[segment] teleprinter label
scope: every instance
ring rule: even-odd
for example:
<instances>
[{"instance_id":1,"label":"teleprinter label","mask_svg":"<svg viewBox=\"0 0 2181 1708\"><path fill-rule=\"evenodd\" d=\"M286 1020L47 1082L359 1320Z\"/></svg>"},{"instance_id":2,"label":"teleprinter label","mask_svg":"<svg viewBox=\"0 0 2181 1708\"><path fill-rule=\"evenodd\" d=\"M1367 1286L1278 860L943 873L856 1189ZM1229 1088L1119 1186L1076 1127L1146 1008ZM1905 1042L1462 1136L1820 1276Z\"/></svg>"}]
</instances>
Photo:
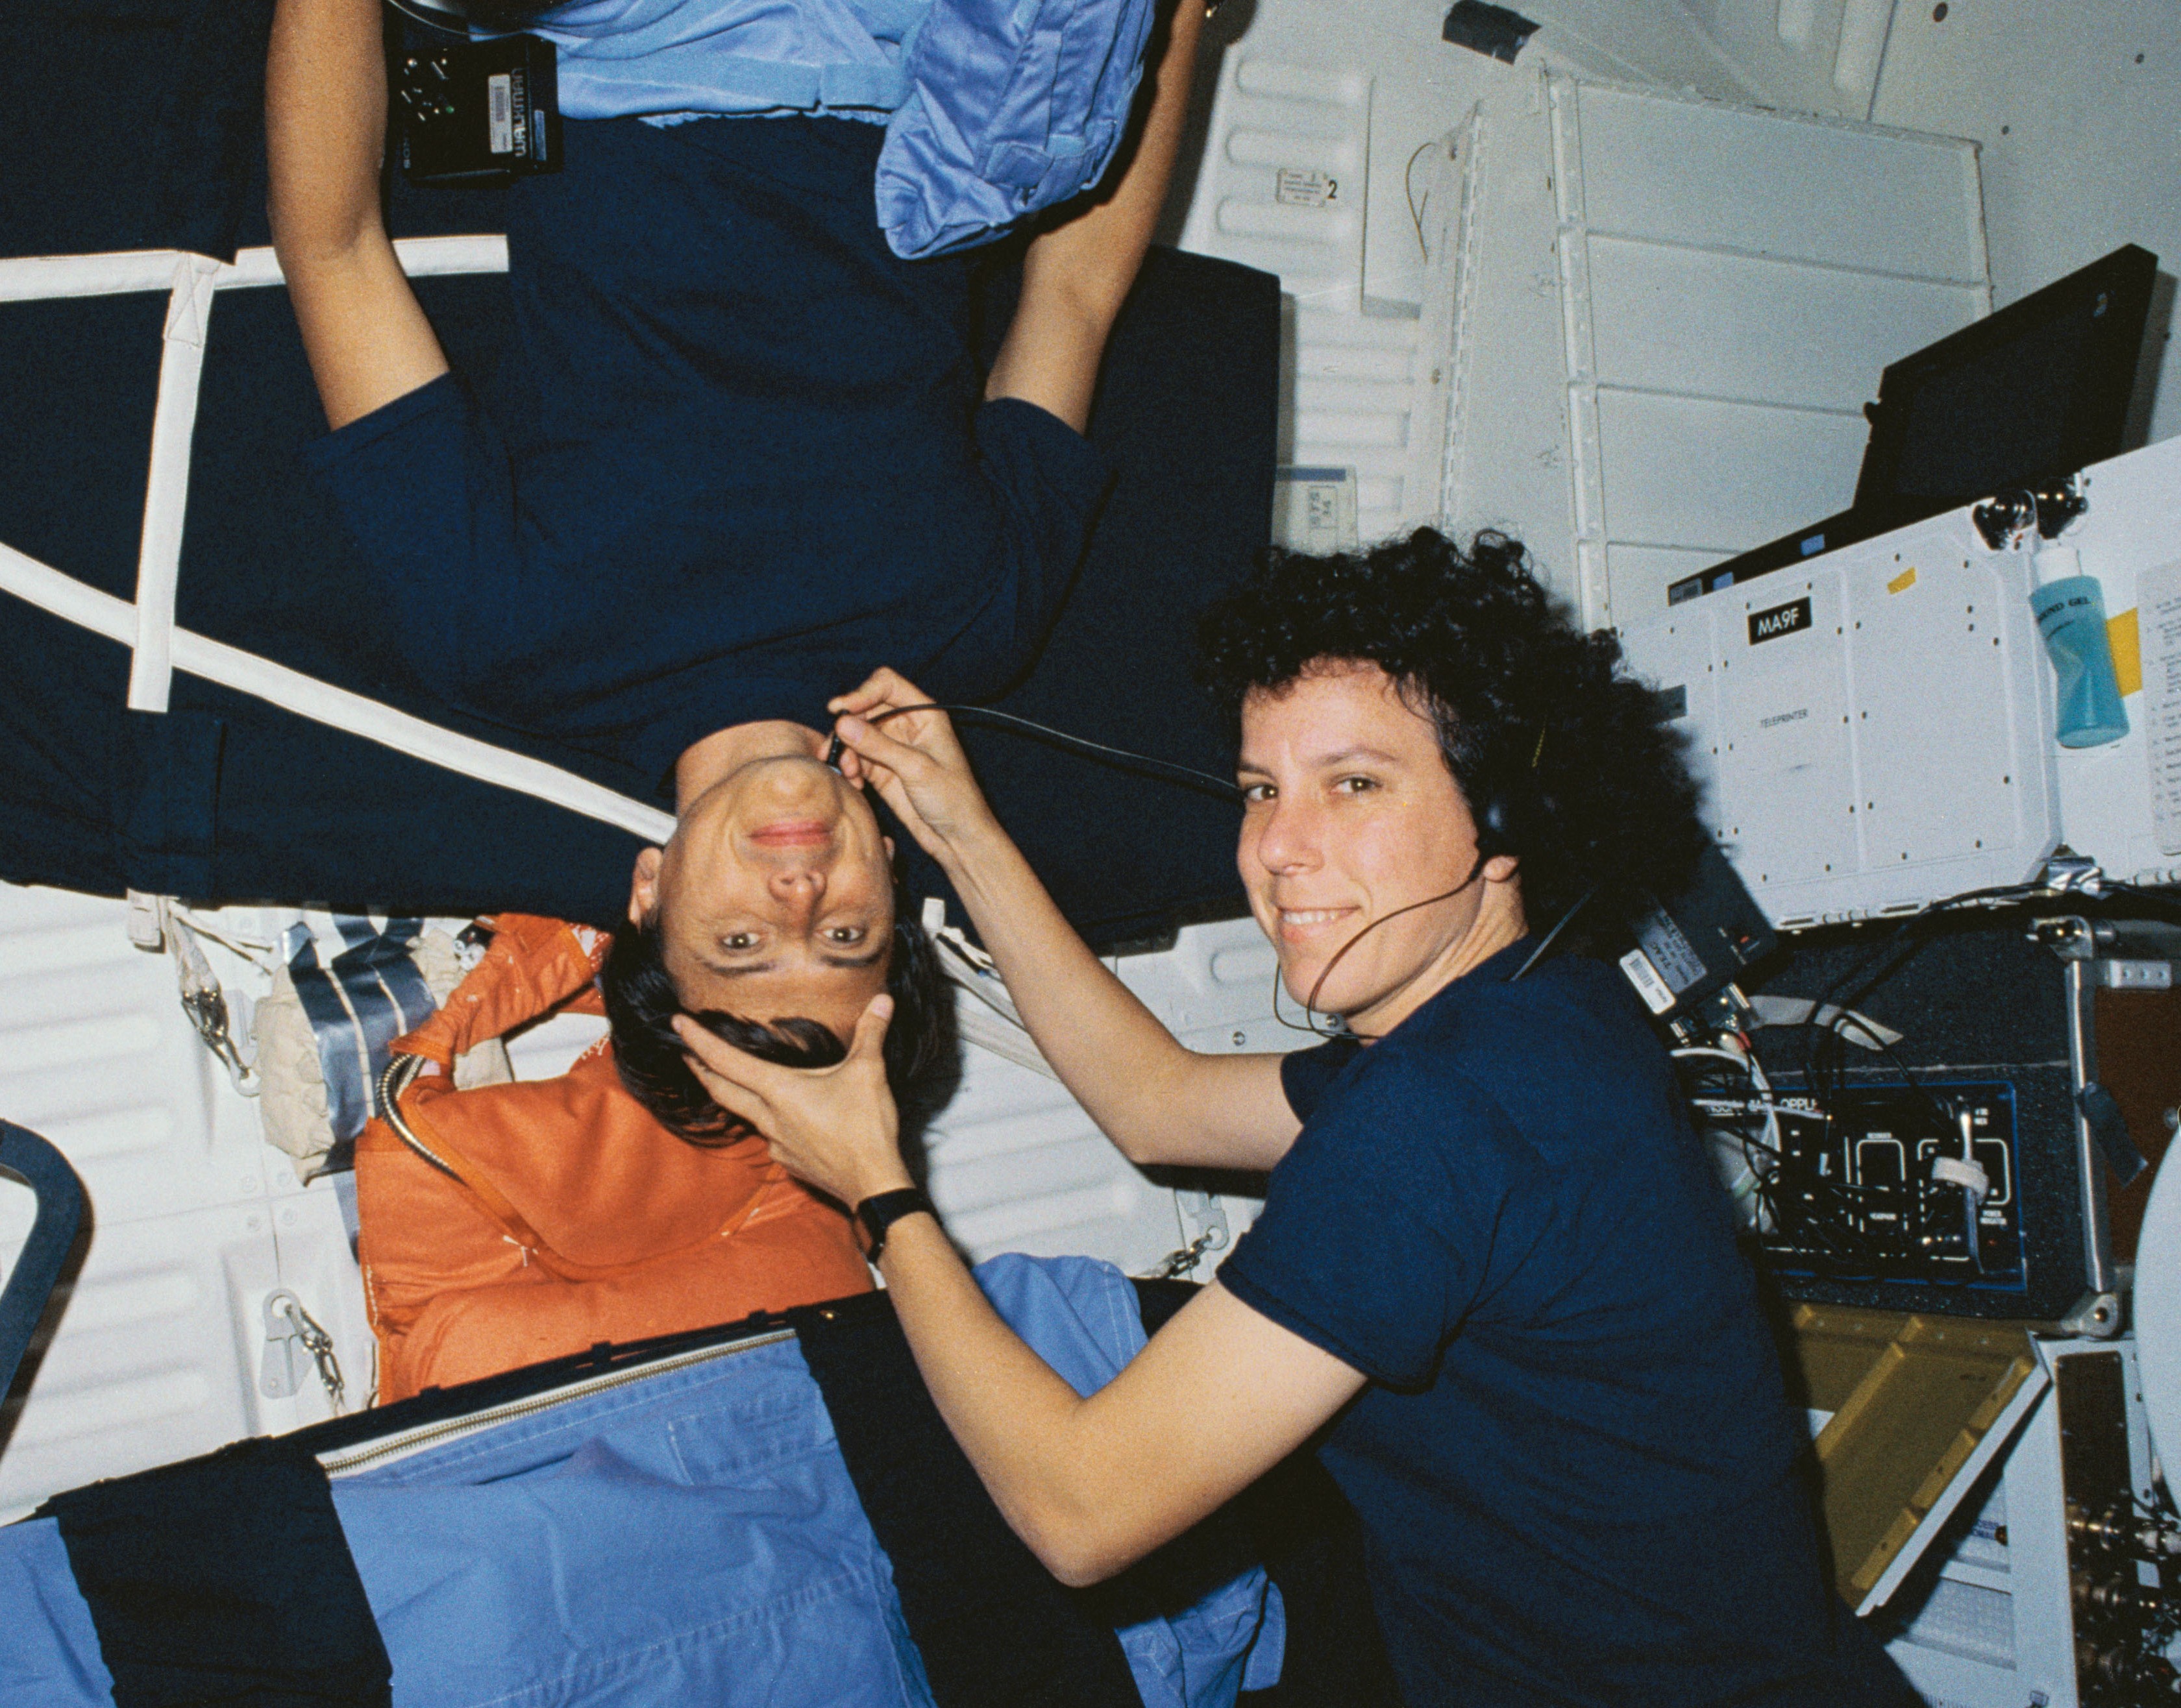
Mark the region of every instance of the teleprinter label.
<instances>
[{"instance_id":1,"label":"teleprinter label","mask_svg":"<svg viewBox=\"0 0 2181 1708\"><path fill-rule=\"evenodd\" d=\"M1808 596L1792 602L1750 614L1748 622L1749 641L1752 646L1811 628L1812 625L1812 601Z\"/></svg>"}]
</instances>

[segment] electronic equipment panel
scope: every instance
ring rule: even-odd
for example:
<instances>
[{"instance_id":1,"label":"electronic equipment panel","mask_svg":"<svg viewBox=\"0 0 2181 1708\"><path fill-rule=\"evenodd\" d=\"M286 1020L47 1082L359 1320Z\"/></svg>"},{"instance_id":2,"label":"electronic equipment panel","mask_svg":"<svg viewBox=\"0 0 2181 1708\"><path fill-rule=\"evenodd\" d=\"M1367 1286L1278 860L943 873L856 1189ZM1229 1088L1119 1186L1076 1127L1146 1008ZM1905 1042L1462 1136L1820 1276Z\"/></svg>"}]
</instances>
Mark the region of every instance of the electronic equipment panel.
<instances>
[{"instance_id":1,"label":"electronic equipment panel","mask_svg":"<svg viewBox=\"0 0 2181 1708\"><path fill-rule=\"evenodd\" d=\"M1785 1282L1906 1283L1919 1288L1969 1288L2021 1299L2028 1291L2019 1191L2016 1087L2007 1079L1932 1079L1909 1084L1863 1084L1845 1088L1825 1106L1806 1092L1777 1087L1770 1101L1778 1133L1761 1173L1765 1182L1757 1238L1766 1267ZM1692 1105L1711 1134L1748 1134L1765 1128L1764 1099L1713 1091L1695 1095Z\"/></svg>"},{"instance_id":2,"label":"electronic equipment panel","mask_svg":"<svg viewBox=\"0 0 2181 1708\"><path fill-rule=\"evenodd\" d=\"M2065 1322L2095 1305L2110 1284L2103 1205L2112 1153L2084 1114L2096 1071L2089 990L2100 963L2073 958L2049 929L2031 936L2019 918L1994 922L1957 917L1882 931L1835 931L1792 940L1786 959L1742 994L1709 1011L1716 1027L1679 1026L1676 1062L1692 1116L1737 1204L1746 1245L1778 1294L1792 1301L2024 1321ZM2118 1319L2109 1305L2083 1332L2109 1332Z\"/></svg>"}]
</instances>

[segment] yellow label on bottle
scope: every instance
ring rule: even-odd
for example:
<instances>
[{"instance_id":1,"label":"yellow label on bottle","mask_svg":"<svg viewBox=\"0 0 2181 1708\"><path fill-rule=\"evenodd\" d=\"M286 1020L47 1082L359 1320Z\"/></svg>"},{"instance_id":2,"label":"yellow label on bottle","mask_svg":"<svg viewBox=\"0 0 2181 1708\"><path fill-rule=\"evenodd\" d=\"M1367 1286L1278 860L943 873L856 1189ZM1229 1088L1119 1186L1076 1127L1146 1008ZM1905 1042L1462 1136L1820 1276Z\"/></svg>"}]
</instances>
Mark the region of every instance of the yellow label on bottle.
<instances>
[{"instance_id":1,"label":"yellow label on bottle","mask_svg":"<svg viewBox=\"0 0 2181 1708\"><path fill-rule=\"evenodd\" d=\"M2118 691L2123 697L2139 692L2143 686L2138 609L2133 608L2108 618L2106 625Z\"/></svg>"}]
</instances>

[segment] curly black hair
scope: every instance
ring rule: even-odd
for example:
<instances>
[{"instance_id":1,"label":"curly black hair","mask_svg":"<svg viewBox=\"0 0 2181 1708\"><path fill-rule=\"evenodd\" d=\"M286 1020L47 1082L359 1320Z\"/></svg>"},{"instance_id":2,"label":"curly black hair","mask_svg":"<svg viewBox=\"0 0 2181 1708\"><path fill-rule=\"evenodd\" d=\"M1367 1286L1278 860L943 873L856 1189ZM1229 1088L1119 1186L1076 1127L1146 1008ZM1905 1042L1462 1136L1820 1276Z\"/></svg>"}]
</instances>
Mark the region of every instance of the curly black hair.
<instances>
[{"instance_id":1,"label":"curly black hair","mask_svg":"<svg viewBox=\"0 0 2181 1708\"><path fill-rule=\"evenodd\" d=\"M1357 554L1317 557L1276 550L1253 577L1207 609L1200 629L1200 675L1238 723L1243 700L1254 691L1278 691L1325 664L1376 664L1436 726L1444 761L1479 822L1481 846L1519 857L1524 907L1533 927L1543 928L1589 895L1622 909L1686 884L1707 835L1696 814L1699 791L1687 767L1683 743L1654 690L1622 673L1621 646L1609 631L1586 634L1537 581L1521 543L1495 532L1479 532L1466 552L1436 531L1425 528Z\"/></svg>"},{"instance_id":2,"label":"curly black hair","mask_svg":"<svg viewBox=\"0 0 2181 1708\"><path fill-rule=\"evenodd\" d=\"M686 1010L664 961L660 911L654 909L643 926L616 932L599 979L611 1031L616 1070L624 1086L663 1125L688 1143L703 1147L725 1146L746 1137L748 1127L712 1100L690 1067L671 1021ZM925 1125L948 1103L959 1083L961 1065L952 990L929 937L910 917L899 890L886 984L896 1006L883 1044L886 1077L897 1105L903 1147L913 1150ZM844 1058L847 1046L831 1029L814 1019L792 1017L765 1023L714 1009L691 1016L732 1045L765 1060L809 1069L831 1066Z\"/></svg>"}]
</instances>

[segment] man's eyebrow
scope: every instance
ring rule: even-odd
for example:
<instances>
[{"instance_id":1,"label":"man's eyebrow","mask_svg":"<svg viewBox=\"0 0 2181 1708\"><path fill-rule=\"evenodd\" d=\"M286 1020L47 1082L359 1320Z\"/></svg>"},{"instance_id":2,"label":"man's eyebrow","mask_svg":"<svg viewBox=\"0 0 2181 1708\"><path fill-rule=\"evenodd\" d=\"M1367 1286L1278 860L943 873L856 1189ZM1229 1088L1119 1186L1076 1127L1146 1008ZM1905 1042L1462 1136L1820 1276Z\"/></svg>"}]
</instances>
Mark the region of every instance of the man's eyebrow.
<instances>
[{"instance_id":1,"label":"man's eyebrow","mask_svg":"<svg viewBox=\"0 0 2181 1708\"><path fill-rule=\"evenodd\" d=\"M820 956L818 962L827 968L839 970L864 970L878 964L887 953L890 945L882 940L877 948L861 956L852 958L839 958ZM732 978L778 971L780 964L776 960L751 964L724 964L708 961L704 963L708 970L718 977Z\"/></svg>"},{"instance_id":2,"label":"man's eyebrow","mask_svg":"<svg viewBox=\"0 0 2181 1708\"><path fill-rule=\"evenodd\" d=\"M703 963L708 971L719 977L730 978L776 971L780 963L776 961L767 961L763 963L728 965L707 961Z\"/></svg>"}]
</instances>

